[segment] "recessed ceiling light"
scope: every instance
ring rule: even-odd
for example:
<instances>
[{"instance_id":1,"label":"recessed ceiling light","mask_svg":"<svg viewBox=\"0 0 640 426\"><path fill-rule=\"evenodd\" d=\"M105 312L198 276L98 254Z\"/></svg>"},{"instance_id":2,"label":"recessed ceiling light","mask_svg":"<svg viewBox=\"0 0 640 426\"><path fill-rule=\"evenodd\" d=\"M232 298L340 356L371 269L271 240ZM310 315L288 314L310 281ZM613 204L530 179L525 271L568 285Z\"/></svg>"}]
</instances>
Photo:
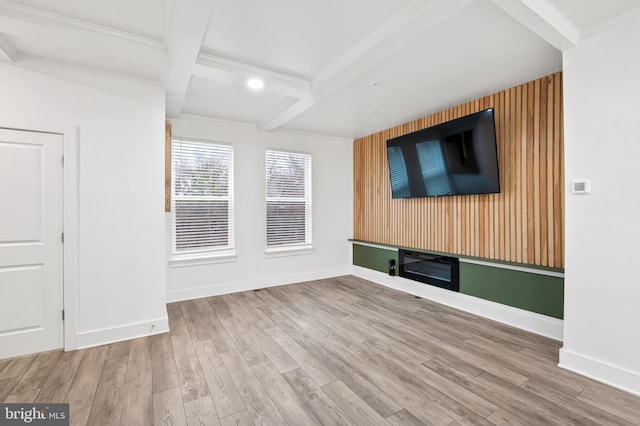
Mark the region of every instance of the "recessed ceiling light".
<instances>
[{"instance_id":1,"label":"recessed ceiling light","mask_svg":"<svg viewBox=\"0 0 640 426\"><path fill-rule=\"evenodd\" d=\"M247 82L247 86L252 89L257 90L261 89L264 87L264 83L263 81L259 79L253 78L254 79L249 79Z\"/></svg>"}]
</instances>

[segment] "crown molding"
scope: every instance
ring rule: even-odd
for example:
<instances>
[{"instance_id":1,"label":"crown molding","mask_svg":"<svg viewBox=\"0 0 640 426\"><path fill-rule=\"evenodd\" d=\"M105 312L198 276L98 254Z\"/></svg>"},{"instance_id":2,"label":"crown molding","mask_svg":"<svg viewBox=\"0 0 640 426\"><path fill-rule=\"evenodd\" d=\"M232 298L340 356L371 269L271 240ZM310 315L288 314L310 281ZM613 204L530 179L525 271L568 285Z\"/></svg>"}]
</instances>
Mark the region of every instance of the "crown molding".
<instances>
[{"instance_id":1,"label":"crown molding","mask_svg":"<svg viewBox=\"0 0 640 426\"><path fill-rule=\"evenodd\" d=\"M1 16L33 24L46 26L60 30L71 29L82 30L139 44L158 49L165 49L165 44L161 41L101 25L92 23L78 19L65 16L5 0L0 0L0 16Z\"/></svg>"}]
</instances>

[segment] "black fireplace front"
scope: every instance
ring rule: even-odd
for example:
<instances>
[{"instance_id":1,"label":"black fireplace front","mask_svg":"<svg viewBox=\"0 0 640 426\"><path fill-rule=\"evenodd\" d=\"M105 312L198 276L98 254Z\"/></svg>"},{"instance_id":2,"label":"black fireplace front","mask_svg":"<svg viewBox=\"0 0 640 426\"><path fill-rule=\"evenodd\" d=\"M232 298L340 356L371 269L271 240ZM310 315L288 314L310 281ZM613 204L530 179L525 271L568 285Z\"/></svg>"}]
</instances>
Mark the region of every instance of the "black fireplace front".
<instances>
[{"instance_id":1,"label":"black fireplace front","mask_svg":"<svg viewBox=\"0 0 640 426\"><path fill-rule=\"evenodd\" d=\"M399 252L399 275L403 277L454 291L459 291L459 262L458 258L400 249Z\"/></svg>"}]
</instances>

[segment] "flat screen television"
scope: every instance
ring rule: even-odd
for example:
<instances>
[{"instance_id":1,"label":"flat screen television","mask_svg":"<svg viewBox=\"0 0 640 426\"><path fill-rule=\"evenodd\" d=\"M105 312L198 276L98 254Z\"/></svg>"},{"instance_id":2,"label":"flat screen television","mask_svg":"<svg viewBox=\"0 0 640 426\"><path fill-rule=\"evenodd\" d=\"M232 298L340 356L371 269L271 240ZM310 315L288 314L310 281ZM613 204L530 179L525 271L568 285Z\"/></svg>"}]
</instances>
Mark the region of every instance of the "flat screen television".
<instances>
[{"instance_id":1,"label":"flat screen television","mask_svg":"<svg viewBox=\"0 0 640 426\"><path fill-rule=\"evenodd\" d=\"M393 199L438 196L499 193L500 189L495 128L493 109L488 109L405 135L387 140L387 153Z\"/></svg>"}]
</instances>

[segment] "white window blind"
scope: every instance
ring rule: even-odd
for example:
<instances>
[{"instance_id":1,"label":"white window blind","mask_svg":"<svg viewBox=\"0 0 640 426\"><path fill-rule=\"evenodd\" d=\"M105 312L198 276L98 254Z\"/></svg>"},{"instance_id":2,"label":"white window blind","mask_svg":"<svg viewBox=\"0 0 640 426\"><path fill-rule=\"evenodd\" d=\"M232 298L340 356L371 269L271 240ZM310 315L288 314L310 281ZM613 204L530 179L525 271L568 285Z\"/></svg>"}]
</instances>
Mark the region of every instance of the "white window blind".
<instances>
[{"instance_id":1,"label":"white window blind","mask_svg":"<svg viewBox=\"0 0 640 426\"><path fill-rule=\"evenodd\" d=\"M266 196L267 218L267 248L279 248L300 246L305 247L312 244L312 232L311 159L310 155L283 151L267 150L266 155L266 174L267 192Z\"/></svg>"},{"instance_id":2,"label":"white window blind","mask_svg":"<svg viewBox=\"0 0 640 426\"><path fill-rule=\"evenodd\" d=\"M172 143L172 177L173 245L173 255L205 255L209 252L232 251L234 238L233 213L233 146L201 141L174 139Z\"/></svg>"}]
</instances>

